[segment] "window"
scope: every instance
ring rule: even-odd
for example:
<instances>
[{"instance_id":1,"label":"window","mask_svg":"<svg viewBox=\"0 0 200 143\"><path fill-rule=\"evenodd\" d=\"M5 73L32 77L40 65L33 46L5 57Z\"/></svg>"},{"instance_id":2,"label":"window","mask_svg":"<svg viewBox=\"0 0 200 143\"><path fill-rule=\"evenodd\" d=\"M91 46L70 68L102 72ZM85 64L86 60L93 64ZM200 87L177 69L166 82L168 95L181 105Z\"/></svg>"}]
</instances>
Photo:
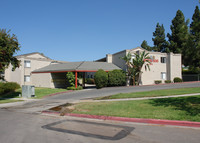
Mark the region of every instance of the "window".
<instances>
[{"instance_id":1,"label":"window","mask_svg":"<svg viewBox=\"0 0 200 143\"><path fill-rule=\"evenodd\" d=\"M30 76L29 75L25 75L24 78L25 83L26 82L30 82Z\"/></svg>"},{"instance_id":2,"label":"window","mask_svg":"<svg viewBox=\"0 0 200 143\"><path fill-rule=\"evenodd\" d=\"M161 72L161 79L166 80L166 72Z\"/></svg>"},{"instance_id":3,"label":"window","mask_svg":"<svg viewBox=\"0 0 200 143\"><path fill-rule=\"evenodd\" d=\"M31 62L29 61L24 61L24 67L29 68L31 67Z\"/></svg>"},{"instance_id":4,"label":"window","mask_svg":"<svg viewBox=\"0 0 200 143\"><path fill-rule=\"evenodd\" d=\"M166 57L161 57L161 63L166 63Z\"/></svg>"}]
</instances>

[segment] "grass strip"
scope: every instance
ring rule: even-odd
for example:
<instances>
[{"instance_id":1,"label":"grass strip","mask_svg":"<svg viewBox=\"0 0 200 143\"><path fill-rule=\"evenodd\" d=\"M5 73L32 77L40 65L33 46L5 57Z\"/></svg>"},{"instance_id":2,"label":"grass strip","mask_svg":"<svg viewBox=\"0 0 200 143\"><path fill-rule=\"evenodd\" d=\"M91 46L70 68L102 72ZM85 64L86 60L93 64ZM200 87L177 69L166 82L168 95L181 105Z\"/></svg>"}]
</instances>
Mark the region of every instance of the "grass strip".
<instances>
[{"instance_id":1,"label":"grass strip","mask_svg":"<svg viewBox=\"0 0 200 143\"><path fill-rule=\"evenodd\" d=\"M157 90L141 92L125 93L121 93L113 95L97 98L95 99L98 100L115 99L129 98L133 98L148 97L154 97L165 96L176 95L189 94L196 93L200 93L200 87L197 87L193 88L187 88L173 89Z\"/></svg>"},{"instance_id":2,"label":"grass strip","mask_svg":"<svg viewBox=\"0 0 200 143\"><path fill-rule=\"evenodd\" d=\"M7 99L2 99L4 100L0 99L0 104L6 103L19 102L23 101L24 100L19 100Z\"/></svg>"},{"instance_id":3,"label":"grass strip","mask_svg":"<svg viewBox=\"0 0 200 143\"><path fill-rule=\"evenodd\" d=\"M99 102L91 103L93 102L85 103L80 103L75 106L75 110L71 113L86 114L94 115L115 116L120 117L141 118L160 119L175 120L192 121L196 121L200 122L200 95L196 96L184 97L174 98L170 98L156 99L148 100L130 101L108 102Z\"/></svg>"},{"instance_id":4,"label":"grass strip","mask_svg":"<svg viewBox=\"0 0 200 143\"><path fill-rule=\"evenodd\" d=\"M44 97L45 96L56 93L67 91L67 89L51 88L42 88L36 87L35 90L35 97L33 98L39 99ZM0 95L0 98L19 98L19 94L23 95L22 94L22 89L20 89L22 88L18 89L13 92L2 95Z\"/></svg>"}]
</instances>

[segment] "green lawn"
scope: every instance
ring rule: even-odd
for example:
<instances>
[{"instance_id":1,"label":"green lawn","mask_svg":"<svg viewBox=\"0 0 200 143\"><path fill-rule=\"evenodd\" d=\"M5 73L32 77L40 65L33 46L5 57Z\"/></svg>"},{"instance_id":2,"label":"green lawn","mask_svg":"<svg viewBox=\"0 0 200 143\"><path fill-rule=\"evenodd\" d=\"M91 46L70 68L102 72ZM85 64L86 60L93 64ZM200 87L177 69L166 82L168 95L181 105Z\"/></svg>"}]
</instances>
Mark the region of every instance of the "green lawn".
<instances>
[{"instance_id":1,"label":"green lawn","mask_svg":"<svg viewBox=\"0 0 200 143\"><path fill-rule=\"evenodd\" d=\"M5 100L0 99L0 104L6 103L17 102L23 101L24 100L19 100L7 99L3 99Z\"/></svg>"},{"instance_id":2,"label":"green lawn","mask_svg":"<svg viewBox=\"0 0 200 143\"><path fill-rule=\"evenodd\" d=\"M194 96L177 98L157 99L148 100L130 101L109 102L81 103L77 104L73 113L86 114L96 115L115 116L123 117L142 118L162 119L175 120L200 121L200 95L196 96Z\"/></svg>"},{"instance_id":3,"label":"green lawn","mask_svg":"<svg viewBox=\"0 0 200 143\"><path fill-rule=\"evenodd\" d=\"M44 97L45 96L56 93L67 91L67 89L52 88L35 88L35 93L36 97L33 97L39 99Z\"/></svg>"},{"instance_id":4,"label":"green lawn","mask_svg":"<svg viewBox=\"0 0 200 143\"><path fill-rule=\"evenodd\" d=\"M33 97L39 99L45 97L43 96L47 96L47 95L56 93L61 92L67 91L67 89L60 89L54 88L56 89L46 88L37 88L36 86L35 91L35 93L36 97ZM0 98L19 98L19 93L20 95L22 91L21 87L20 89L18 89L14 92L9 93L4 95L0 95Z\"/></svg>"},{"instance_id":5,"label":"green lawn","mask_svg":"<svg viewBox=\"0 0 200 143\"><path fill-rule=\"evenodd\" d=\"M186 88L174 89L160 90L148 91L142 92L126 93L121 93L114 95L98 98L96 99L99 100L113 99L128 98L133 98L148 97L152 97L165 96L176 95L187 94L196 93L200 93L200 87L195 87L197 88Z\"/></svg>"}]
</instances>

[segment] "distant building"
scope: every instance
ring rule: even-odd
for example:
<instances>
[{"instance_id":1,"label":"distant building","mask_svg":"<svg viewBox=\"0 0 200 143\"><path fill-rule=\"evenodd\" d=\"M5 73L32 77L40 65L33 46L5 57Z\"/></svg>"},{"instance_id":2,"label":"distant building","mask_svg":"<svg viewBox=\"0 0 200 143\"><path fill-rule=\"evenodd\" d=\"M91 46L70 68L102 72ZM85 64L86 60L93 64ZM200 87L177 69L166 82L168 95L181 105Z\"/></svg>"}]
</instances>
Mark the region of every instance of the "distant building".
<instances>
[{"instance_id":1,"label":"distant building","mask_svg":"<svg viewBox=\"0 0 200 143\"><path fill-rule=\"evenodd\" d=\"M100 59L94 62L62 62L53 60L47 57L40 53L33 53L17 56L17 57L21 62L21 66L14 71L13 72L11 66L4 71L5 80L19 83L21 85L34 85L38 87L61 88L66 88L66 73L70 71L81 74L87 78L93 78L95 73L98 69L102 69L106 71L110 71L116 69L121 69L125 71L128 70L124 60L120 59L130 52L132 54L132 58L134 58L134 53L139 53L145 50L142 48L138 47L130 50L125 50L112 54L107 54L105 58ZM160 80L164 83L165 80L172 80L176 77L182 78L181 61L181 54L165 53L145 51L148 53L152 60L152 65L150 65L150 71L142 69L142 76L140 85L144 85L153 84L155 80Z\"/></svg>"},{"instance_id":2,"label":"distant building","mask_svg":"<svg viewBox=\"0 0 200 143\"><path fill-rule=\"evenodd\" d=\"M177 77L182 78L181 58L181 54L167 53L155 52L151 52L144 49L140 47L138 47L133 49L128 50L124 50L113 54L107 54L106 57L98 60L97 61L112 63L119 67L123 70L126 71L127 69L127 67L124 60L121 59L121 57L123 57L129 53L129 51L132 55L132 58L134 58L134 53L140 53L143 51L147 51L145 52L150 54L149 55L152 60L152 65L150 65L150 72L148 69L146 72L143 66L142 73L143 71L142 76L141 83L139 84L143 85L154 84L155 79L156 80L160 80L164 83L165 80L169 80L173 81L174 77Z\"/></svg>"},{"instance_id":3,"label":"distant building","mask_svg":"<svg viewBox=\"0 0 200 143\"><path fill-rule=\"evenodd\" d=\"M32 53L16 56L16 58L21 61L20 65L21 66L14 71L12 71L12 66L9 66L9 68L5 70L4 75L5 80L11 82L16 82L20 84L21 85L30 85L34 84L31 82L33 81L32 76L32 71L36 70L37 69L41 68L54 63L58 63L60 62L51 59L47 57L40 53L36 52L34 53Z\"/></svg>"}]
</instances>

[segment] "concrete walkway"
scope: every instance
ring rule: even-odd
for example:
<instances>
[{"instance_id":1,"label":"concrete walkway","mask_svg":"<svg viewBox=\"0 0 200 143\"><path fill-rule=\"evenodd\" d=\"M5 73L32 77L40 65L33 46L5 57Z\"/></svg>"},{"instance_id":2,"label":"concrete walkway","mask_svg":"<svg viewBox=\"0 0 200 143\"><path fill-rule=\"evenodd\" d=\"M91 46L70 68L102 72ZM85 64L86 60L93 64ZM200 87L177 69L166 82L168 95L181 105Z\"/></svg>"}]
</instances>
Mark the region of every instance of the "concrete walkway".
<instances>
[{"instance_id":1,"label":"concrete walkway","mask_svg":"<svg viewBox=\"0 0 200 143\"><path fill-rule=\"evenodd\" d=\"M194 94L190 94L176 95L165 96L153 97L148 97L134 98L126 98L116 99L112 99L98 100L82 100L79 102L103 102L118 101L126 101L137 100L141 100L156 99L165 98L180 97L191 96L195 96L200 95L200 93L192 93Z\"/></svg>"}]
</instances>

